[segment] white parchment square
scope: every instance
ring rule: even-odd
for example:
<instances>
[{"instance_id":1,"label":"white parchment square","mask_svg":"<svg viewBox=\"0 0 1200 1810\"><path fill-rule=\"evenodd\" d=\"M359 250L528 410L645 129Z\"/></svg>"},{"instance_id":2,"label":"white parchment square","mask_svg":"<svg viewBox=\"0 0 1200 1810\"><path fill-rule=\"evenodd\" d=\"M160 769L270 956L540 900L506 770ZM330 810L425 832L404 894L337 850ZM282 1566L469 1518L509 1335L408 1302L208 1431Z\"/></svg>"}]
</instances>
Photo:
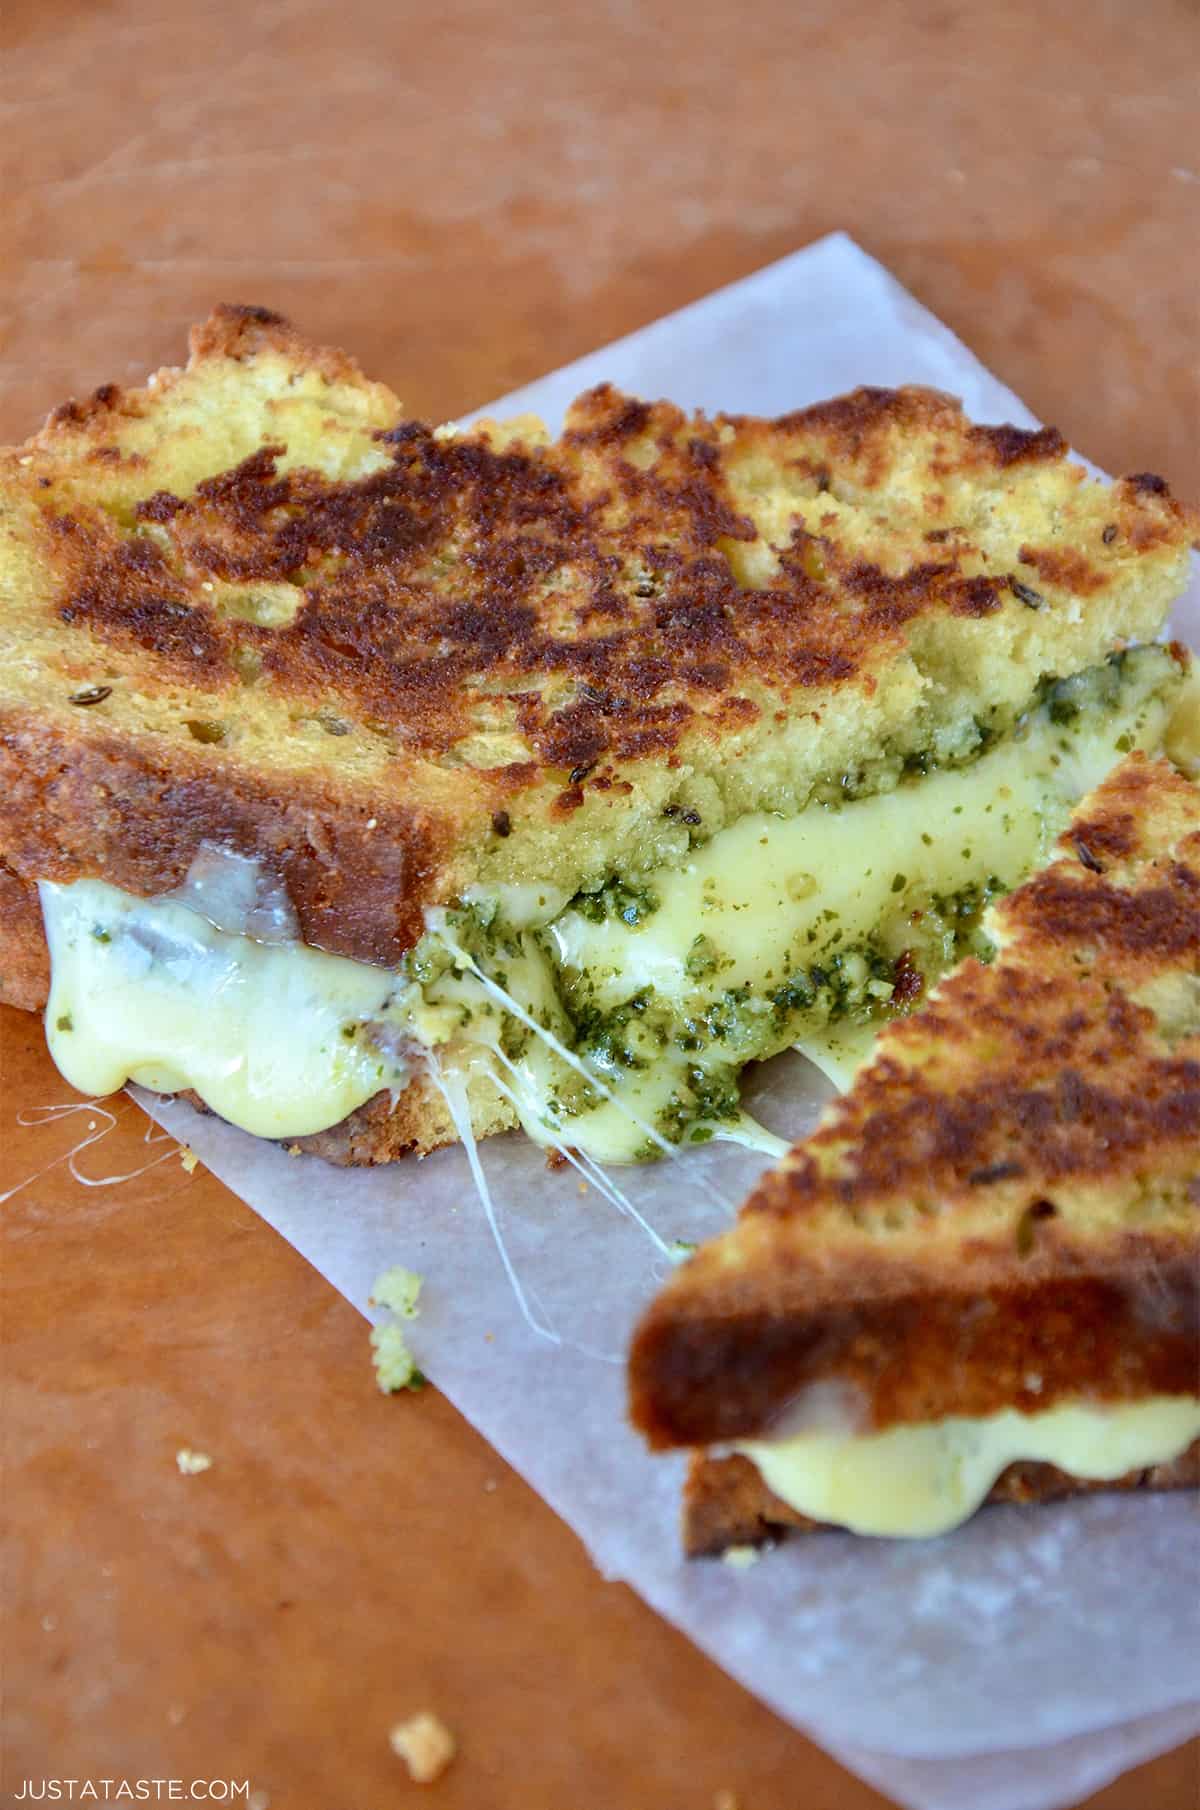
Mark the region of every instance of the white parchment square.
<instances>
[{"instance_id":1,"label":"white parchment square","mask_svg":"<svg viewBox=\"0 0 1200 1810\"><path fill-rule=\"evenodd\" d=\"M1140 1499L1104 1496L1037 1509L991 1508L955 1534L924 1543L872 1541L835 1533L791 1541L747 1571L680 1559L677 1538L680 1462L649 1458L625 1424L622 1355L630 1326L665 1267L641 1231L567 1171L549 1175L540 1154L516 1136L483 1147L507 1250L547 1338L532 1331L517 1309L459 1149L372 1173L295 1160L179 1103L144 1103L363 1311L375 1275L396 1262L420 1270L427 1281L413 1339L424 1368L465 1414L582 1537L605 1576L626 1580L743 1683L886 1791L920 1810L1040 1810L1068 1802L1200 1726L1200 1527L1192 1494ZM959 394L975 418L1032 424L1030 412L880 266L839 233L479 411L501 415L532 409L556 428L571 397L600 380L688 405L772 415L862 383L924 382ZM719 1229L762 1164L744 1151L709 1146L665 1167L621 1175L622 1184L663 1238L698 1238ZM759 1115L782 1134L805 1130L825 1092L796 1058L764 1070ZM1200 594L1195 583L1176 626L1200 641ZM394 1449L380 1449L379 1465L404 1464L401 1401Z\"/></svg>"}]
</instances>

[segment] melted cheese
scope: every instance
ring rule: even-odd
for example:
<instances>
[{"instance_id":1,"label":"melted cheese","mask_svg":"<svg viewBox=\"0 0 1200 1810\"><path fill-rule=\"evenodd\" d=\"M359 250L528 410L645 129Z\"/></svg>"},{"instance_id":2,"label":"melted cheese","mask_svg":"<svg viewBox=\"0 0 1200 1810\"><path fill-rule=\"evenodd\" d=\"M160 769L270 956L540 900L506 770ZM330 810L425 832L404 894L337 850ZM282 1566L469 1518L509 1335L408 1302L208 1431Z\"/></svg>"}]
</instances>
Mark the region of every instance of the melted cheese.
<instances>
[{"instance_id":1,"label":"melted cheese","mask_svg":"<svg viewBox=\"0 0 1200 1810\"><path fill-rule=\"evenodd\" d=\"M747 815L715 836L679 870L651 878L659 907L632 927L617 916L596 921L569 909L547 928L560 967L588 976L591 1003L603 1010L617 1005L641 988L687 1002L743 986L762 987L764 975L783 982L798 961L833 945L851 950L894 925L901 932L913 910L991 879L1010 889L1044 856L1075 803L1112 768L1118 718L1066 730L1041 714L1022 735L1004 740L974 762L835 807L813 806L789 820L765 813ZM697 986L698 938L714 978ZM1149 711L1149 740L1160 737L1165 713Z\"/></svg>"},{"instance_id":2,"label":"melted cheese","mask_svg":"<svg viewBox=\"0 0 1200 1810\"><path fill-rule=\"evenodd\" d=\"M866 1063L872 1055L881 1024L876 1020L867 1022L839 1021L801 1040L794 1047L811 1062L841 1091L848 1090L858 1069Z\"/></svg>"},{"instance_id":3,"label":"melted cheese","mask_svg":"<svg viewBox=\"0 0 1200 1810\"><path fill-rule=\"evenodd\" d=\"M1168 1396L1111 1407L1072 1401L1030 1416L1010 1409L982 1419L950 1418L933 1424L897 1426L878 1433L808 1432L784 1439L737 1442L736 1449L752 1460L770 1490L799 1513L867 1535L921 1537L944 1533L972 1516L1008 1464L1039 1459L1081 1479L1111 1481L1130 1471L1174 1460L1200 1435L1200 1399Z\"/></svg>"},{"instance_id":4,"label":"melted cheese","mask_svg":"<svg viewBox=\"0 0 1200 1810\"><path fill-rule=\"evenodd\" d=\"M407 1085L408 1065L353 1031L357 1025L385 1018L397 981L387 971L311 949L300 943L262 943L217 928L197 912L173 900L142 900L96 880L66 886L42 883L41 896L53 969L45 1028L51 1052L66 1080L85 1094L106 1095L132 1080L164 1093L192 1087L220 1116L264 1138L298 1137L337 1123L383 1088Z\"/></svg>"}]
</instances>

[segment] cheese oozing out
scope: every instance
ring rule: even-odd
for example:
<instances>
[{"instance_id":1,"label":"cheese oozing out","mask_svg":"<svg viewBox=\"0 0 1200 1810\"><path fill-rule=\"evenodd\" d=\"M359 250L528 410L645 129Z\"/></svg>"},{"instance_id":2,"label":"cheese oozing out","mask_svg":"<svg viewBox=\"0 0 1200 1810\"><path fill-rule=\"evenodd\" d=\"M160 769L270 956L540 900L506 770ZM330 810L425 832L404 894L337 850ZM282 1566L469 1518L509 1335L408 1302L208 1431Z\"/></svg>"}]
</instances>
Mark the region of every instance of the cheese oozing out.
<instances>
[{"instance_id":1,"label":"cheese oozing out","mask_svg":"<svg viewBox=\"0 0 1200 1810\"><path fill-rule=\"evenodd\" d=\"M1079 1479L1110 1482L1131 1471L1174 1460L1200 1435L1200 1400L1192 1396L1156 1396L1138 1402L1106 1405L1072 1400L1031 1415L1008 1409L984 1418L949 1418L933 1423L894 1426L880 1432L808 1431L787 1438L739 1441L731 1448L751 1459L771 1492L801 1514L869 1536L932 1537L958 1526L975 1512L1006 1467L1018 1461L1044 1461Z\"/></svg>"},{"instance_id":2,"label":"cheese oozing out","mask_svg":"<svg viewBox=\"0 0 1200 1810\"><path fill-rule=\"evenodd\" d=\"M191 1087L220 1116L263 1137L296 1137L334 1125L382 1088L403 1088L410 1070L402 1053L381 1051L352 1028L382 1019L397 988L396 976L381 968L316 951L299 942L267 943L217 928L197 911L173 899L140 899L101 882L81 881L64 887L43 883L41 893L53 972L45 1023L50 1047L60 1071L81 1092L103 1096L131 1080L165 1094Z\"/></svg>"},{"instance_id":3,"label":"cheese oozing out","mask_svg":"<svg viewBox=\"0 0 1200 1810\"><path fill-rule=\"evenodd\" d=\"M1129 746L1160 747L1179 674L1166 650L1145 648L1109 670L1066 711L1043 707L970 763L903 780L894 790L808 808L791 819L755 812L722 829L677 868L649 874L640 907L611 909L598 894L568 902L551 887L498 888L455 911L431 913L425 940L396 973L318 951L299 942L276 893L254 894L254 876L232 855L237 910L227 918L214 906L208 850L181 896L140 899L96 880L40 886L53 972L45 1025L51 1051L64 1076L84 1093L107 1094L131 1079L165 1092L193 1088L218 1114L260 1136L294 1138L333 1126L382 1090L399 1094L433 1051L442 1074L492 1076L531 1137L609 1162L637 1161L688 1139L756 1137L740 1110L736 1082L741 1067L801 1039L820 1061L825 1027L856 1057L891 995L895 960L916 941L926 967L939 972L956 959L985 899L1018 883L1043 856L1075 803Z\"/></svg>"}]
</instances>

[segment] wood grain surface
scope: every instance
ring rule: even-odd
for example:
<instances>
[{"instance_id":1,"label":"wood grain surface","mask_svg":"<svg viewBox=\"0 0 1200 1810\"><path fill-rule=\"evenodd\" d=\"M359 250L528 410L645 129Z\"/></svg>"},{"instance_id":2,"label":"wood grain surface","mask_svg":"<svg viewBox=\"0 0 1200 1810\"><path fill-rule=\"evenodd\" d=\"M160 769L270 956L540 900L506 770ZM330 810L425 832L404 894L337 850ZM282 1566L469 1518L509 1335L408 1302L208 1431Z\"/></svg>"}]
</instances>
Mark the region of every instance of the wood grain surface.
<instances>
[{"instance_id":1,"label":"wood grain surface","mask_svg":"<svg viewBox=\"0 0 1200 1810\"><path fill-rule=\"evenodd\" d=\"M1043 415L1110 470L1159 469L1186 495L1200 493L1200 142L1195 115L1200 19L1194 0L996 5L579 0L418 7L375 0L157 1L7 0L0 12L0 437L20 438L60 399L179 358L186 326L218 299L262 301L353 352L418 411L442 418L492 397L839 226L851 230ZM432 1798L448 1810L862 1810L886 1802L770 1715L630 1595L598 1579L575 1539L435 1393L385 1402L372 1387L363 1322L299 1257L210 1176L188 1173L122 1098L109 1134L69 1159L98 1110L17 1123L73 1098L48 1063L36 1021L0 1009L0 1195L32 1178L3 1204L0 1419L5 1475L4 1790L29 1777L245 1778L279 1810L367 1810L420 1796L386 1742L393 1721L430 1706L458 1731L462 1752ZM1133 1772L1091 1800L1099 1810L1195 1810L1200 1784L1195 1745ZM174 1456L185 1445L211 1453L211 1471L183 1477Z\"/></svg>"}]
</instances>

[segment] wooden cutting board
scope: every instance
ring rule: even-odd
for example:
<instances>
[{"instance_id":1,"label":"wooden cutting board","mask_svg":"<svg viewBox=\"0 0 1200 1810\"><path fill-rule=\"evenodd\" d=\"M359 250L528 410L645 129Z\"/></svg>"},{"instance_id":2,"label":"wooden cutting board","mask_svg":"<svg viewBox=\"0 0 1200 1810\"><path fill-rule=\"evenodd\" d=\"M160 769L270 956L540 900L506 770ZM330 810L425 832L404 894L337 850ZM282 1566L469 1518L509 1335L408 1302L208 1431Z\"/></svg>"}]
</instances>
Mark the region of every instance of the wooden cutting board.
<instances>
[{"instance_id":1,"label":"wooden cutting board","mask_svg":"<svg viewBox=\"0 0 1200 1810\"><path fill-rule=\"evenodd\" d=\"M6 0L0 66L0 436L19 438L58 400L180 357L186 325L218 299L265 302L354 352L417 411L444 417L491 397L841 225L881 258L1035 408L1109 469L1165 471L1184 494L1200 492L1196 355L1200 190L1194 87L1200 36L1195 8L1154 0L1138 9L960 5L674 3L408 6L365 0L206 4ZM189 1172L128 1101L47 1114L75 1100L46 1059L36 1021L0 1008L0 1191L4 1202L0 1381L5 1471L5 1791L29 1777L246 1779L279 1810L367 1810L420 1795L386 1741L393 1722L428 1706L457 1730L462 1751L432 1801L480 1810L862 1810L885 1802L757 1704L622 1588L601 1582L575 1539L435 1393L386 1401L374 1390L362 1320L296 1255L209 1175ZM1195 1745L1132 1773L1092 1801L1108 1810L1195 1810L1200 1779ZM210 1471L182 1476L174 1455L185 1446L212 1455Z\"/></svg>"}]
</instances>

